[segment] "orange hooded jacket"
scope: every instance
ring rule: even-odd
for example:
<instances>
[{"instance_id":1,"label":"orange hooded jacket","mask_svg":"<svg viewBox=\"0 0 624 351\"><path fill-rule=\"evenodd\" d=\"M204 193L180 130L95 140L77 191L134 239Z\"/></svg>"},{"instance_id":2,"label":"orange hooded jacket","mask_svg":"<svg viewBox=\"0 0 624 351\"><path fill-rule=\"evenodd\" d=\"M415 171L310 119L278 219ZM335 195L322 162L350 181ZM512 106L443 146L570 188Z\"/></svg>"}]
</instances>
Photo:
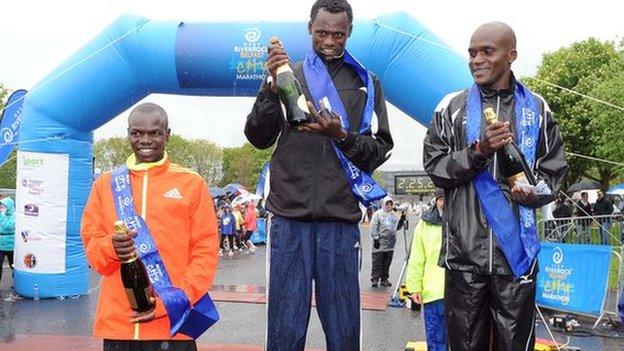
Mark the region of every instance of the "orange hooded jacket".
<instances>
[{"instance_id":1,"label":"orange hooded jacket","mask_svg":"<svg viewBox=\"0 0 624 351\"><path fill-rule=\"evenodd\" d=\"M166 153L164 159L156 163L135 164L135 159L132 155L127 162L136 212L144 218L147 224L174 286L183 289L192 305L208 291L215 276L218 262L218 236L213 202L205 182L198 174L169 162ZM179 333L172 338L169 334L170 324L162 301L157 297L155 319L135 326L129 322L132 312L122 284L119 267L120 263L112 244L113 227L116 216L110 182L112 173L108 172L99 177L94 184L83 214L81 233L89 263L102 277L101 286L93 330L94 336L108 339L127 340L190 339Z\"/></svg>"}]
</instances>

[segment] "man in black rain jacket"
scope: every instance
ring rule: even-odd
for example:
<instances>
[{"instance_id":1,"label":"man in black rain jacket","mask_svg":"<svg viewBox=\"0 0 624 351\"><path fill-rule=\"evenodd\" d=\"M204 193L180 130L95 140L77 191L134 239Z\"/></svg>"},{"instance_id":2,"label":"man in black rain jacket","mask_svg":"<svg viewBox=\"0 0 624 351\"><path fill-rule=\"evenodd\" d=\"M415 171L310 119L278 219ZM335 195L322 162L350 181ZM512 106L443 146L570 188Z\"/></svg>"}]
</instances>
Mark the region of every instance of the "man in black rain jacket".
<instances>
[{"instance_id":1,"label":"man in black rain jacket","mask_svg":"<svg viewBox=\"0 0 624 351\"><path fill-rule=\"evenodd\" d=\"M437 187L444 188L447 209L444 213L443 240L439 264L447 269L445 287L446 318L450 350L488 350L492 333L496 350L532 350L534 343L534 313L536 262L535 255L539 249L533 209L550 202L555 198L567 168L563 143L558 127L545 101L517 83L510 66L517 56L515 34L508 25L498 22L483 24L472 35L469 50L469 65L475 84L471 89L447 95L438 105L424 142L424 167ZM534 230L528 237L533 246L529 246L524 272L514 272L499 240L484 211L480 195L475 186L486 169L498 193L509 215L502 219L503 227L522 227L523 223ZM550 195L537 195L516 185L510 188L508 181L502 174L499 151L513 140L520 145L520 138L534 149L533 173L551 190ZM533 101L535 113L522 114L522 121L517 121L519 89L527 92L525 101ZM480 111L491 106L498 114L499 122L488 126ZM525 121L537 124L532 139L522 135ZM468 131L477 123L477 139L468 143ZM474 104L483 106L474 120L468 117ZM496 216L502 208L495 207L489 213ZM524 239L517 235L515 239L524 244Z\"/></svg>"}]
</instances>

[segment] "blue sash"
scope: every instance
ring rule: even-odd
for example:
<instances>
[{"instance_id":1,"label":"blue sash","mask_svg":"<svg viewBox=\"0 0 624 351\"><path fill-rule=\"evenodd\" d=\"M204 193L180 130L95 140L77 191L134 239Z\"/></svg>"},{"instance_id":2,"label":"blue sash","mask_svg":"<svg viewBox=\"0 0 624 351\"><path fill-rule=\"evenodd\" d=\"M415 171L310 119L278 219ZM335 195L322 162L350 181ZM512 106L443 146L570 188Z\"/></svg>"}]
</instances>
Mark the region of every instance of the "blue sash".
<instances>
[{"instance_id":1,"label":"blue sash","mask_svg":"<svg viewBox=\"0 0 624 351\"><path fill-rule=\"evenodd\" d=\"M125 165L114 170L111 179L111 186L114 198L117 218L122 219L130 230L137 230L137 235L134 239L136 250L145 266L149 277L155 291L165 305L170 321L170 336L179 332L192 338L196 339L219 319L218 312L211 298L207 292L191 309L189 301L183 290L172 285L164 264L144 219L135 212L131 190L128 169Z\"/></svg>"},{"instance_id":2,"label":"blue sash","mask_svg":"<svg viewBox=\"0 0 624 351\"><path fill-rule=\"evenodd\" d=\"M537 234L535 215L533 209L519 205L520 221L516 217L511 204L504 195L497 183L488 170L486 169L474 178L473 183L485 217L493 232L516 278L526 273L539 252L540 246ZM516 117L516 141L528 164L533 166L535 162L537 145L539 134L539 115L537 105L531 92L517 81L514 94ZM467 140L469 144L481 137L482 109L481 95L478 87L474 84L470 90L468 100L466 130L467 128Z\"/></svg>"},{"instance_id":3,"label":"blue sash","mask_svg":"<svg viewBox=\"0 0 624 351\"><path fill-rule=\"evenodd\" d=\"M350 125L348 115L324 63L313 49L309 49L303 64L303 70L314 105L319 110L319 100L324 97L328 98L332 108L342 119L343 129L348 132ZM372 202L388 195L367 172L363 172L348 159L336 145L332 143L333 147L348 180L350 188L356 199L366 206ZM360 135L370 129L374 107L374 85L371 73L345 50L344 62L352 66L366 85L367 89L367 98L359 131Z\"/></svg>"}]
</instances>

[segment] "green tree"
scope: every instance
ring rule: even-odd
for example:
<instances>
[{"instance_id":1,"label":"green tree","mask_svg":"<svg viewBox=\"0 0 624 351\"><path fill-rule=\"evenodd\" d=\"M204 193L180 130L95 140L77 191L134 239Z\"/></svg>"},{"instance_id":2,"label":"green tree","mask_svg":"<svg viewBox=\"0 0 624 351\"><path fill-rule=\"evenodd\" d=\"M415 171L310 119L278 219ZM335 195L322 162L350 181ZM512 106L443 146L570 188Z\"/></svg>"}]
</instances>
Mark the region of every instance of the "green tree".
<instances>
[{"instance_id":1,"label":"green tree","mask_svg":"<svg viewBox=\"0 0 624 351\"><path fill-rule=\"evenodd\" d=\"M0 167L0 188L15 189L16 185L16 177L17 159L16 157L17 149L14 149L9 155L6 162Z\"/></svg>"},{"instance_id":2,"label":"green tree","mask_svg":"<svg viewBox=\"0 0 624 351\"><path fill-rule=\"evenodd\" d=\"M201 175L210 186L217 184L221 180L222 174L222 166L223 150L216 144L204 139L195 139L189 140L173 134L167 143L167 151L172 161L180 165L191 169Z\"/></svg>"},{"instance_id":3,"label":"green tree","mask_svg":"<svg viewBox=\"0 0 624 351\"><path fill-rule=\"evenodd\" d=\"M192 161L188 151L190 147L190 141L176 134L172 134L166 144L166 150L171 161L181 166L191 168Z\"/></svg>"},{"instance_id":4,"label":"green tree","mask_svg":"<svg viewBox=\"0 0 624 351\"><path fill-rule=\"evenodd\" d=\"M567 150L574 153L591 156L600 157L598 152L603 146L596 143L604 143L613 142L612 138L601 138L597 135L608 130L600 130L594 129L603 124L595 122L598 118L596 114L598 108L605 110L609 108L602 104L596 106L588 102L587 98L546 83L547 82L590 96L596 92L597 87L612 79L614 73L623 68L622 54L613 42L602 42L593 37L545 55L536 75L536 79L526 78L528 85L537 93L545 98L559 123ZM569 170L567 176L568 185L579 180L584 177L597 180L606 186L614 176L613 172L614 168L606 164L592 162L576 157L568 157ZM623 104L606 99L621 106Z\"/></svg>"},{"instance_id":5,"label":"green tree","mask_svg":"<svg viewBox=\"0 0 624 351\"><path fill-rule=\"evenodd\" d=\"M272 149L258 150L249 143L246 143L239 147L225 148L223 151L223 178L221 181L221 186L231 183L240 183L248 189L255 189L259 178L260 173L264 164L269 161L272 153Z\"/></svg>"},{"instance_id":6,"label":"green tree","mask_svg":"<svg viewBox=\"0 0 624 351\"><path fill-rule=\"evenodd\" d=\"M189 147L187 151L190 157L190 163L189 167L191 168L201 175L210 186L217 185L223 176L223 170L222 166L223 156L223 149L216 144L204 139L195 139L190 141Z\"/></svg>"},{"instance_id":7,"label":"green tree","mask_svg":"<svg viewBox=\"0 0 624 351\"><path fill-rule=\"evenodd\" d=\"M5 100L8 96L8 94L9 90L2 84L0 84L0 104L3 110L6 102Z\"/></svg>"},{"instance_id":8,"label":"green tree","mask_svg":"<svg viewBox=\"0 0 624 351\"><path fill-rule=\"evenodd\" d=\"M126 163L127 158L132 153L127 137L111 137L111 138L99 140L94 145L93 149L95 161L95 167L100 169L102 172L111 170Z\"/></svg>"},{"instance_id":9,"label":"green tree","mask_svg":"<svg viewBox=\"0 0 624 351\"><path fill-rule=\"evenodd\" d=\"M591 131L589 138L592 145L594 145L592 156L617 162L624 163L624 155L621 150L624 150L624 111L620 109L609 107L591 100L586 100L582 102L581 106L589 111L591 118L588 126ZM590 95L598 99L609 102L617 106L624 106L624 69L619 68L619 71L614 71L612 76L596 85L592 90ZM603 188L609 188L609 183L624 173L624 167L602 162L596 162L592 168L597 176L588 176L601 182Z\"/></svg>"}]
</instances>

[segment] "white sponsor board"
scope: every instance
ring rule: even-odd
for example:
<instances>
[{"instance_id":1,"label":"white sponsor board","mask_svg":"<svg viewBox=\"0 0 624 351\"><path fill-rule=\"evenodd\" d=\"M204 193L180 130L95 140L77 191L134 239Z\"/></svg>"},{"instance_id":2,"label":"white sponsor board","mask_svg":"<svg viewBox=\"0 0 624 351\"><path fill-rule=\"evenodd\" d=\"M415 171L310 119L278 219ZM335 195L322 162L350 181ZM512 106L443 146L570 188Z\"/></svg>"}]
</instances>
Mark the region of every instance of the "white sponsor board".
<instances>
[{"instance_id":1,"label":"white sponsor board","mask_svg":"<svg viewBox=\"0 0 624 351\"><path fill-rule=\"evenodd\" d=\"M65 272L67 208L68 198L69 155L18 151L17 156L16 213L15 252L15 268L26 272L55 274Z\"/></svg>"}]
</instances>

